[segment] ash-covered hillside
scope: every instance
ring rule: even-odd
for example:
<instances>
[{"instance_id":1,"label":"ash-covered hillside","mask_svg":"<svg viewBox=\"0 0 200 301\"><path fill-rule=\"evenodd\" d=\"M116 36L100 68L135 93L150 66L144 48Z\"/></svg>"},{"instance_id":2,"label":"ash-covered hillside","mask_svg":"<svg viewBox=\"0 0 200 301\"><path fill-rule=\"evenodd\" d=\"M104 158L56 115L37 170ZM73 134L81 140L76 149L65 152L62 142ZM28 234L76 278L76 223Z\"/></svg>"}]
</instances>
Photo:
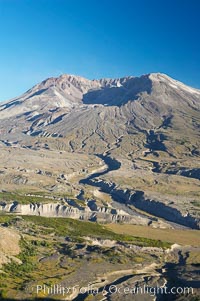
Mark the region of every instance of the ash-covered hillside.
<instances>
[{"instance_id":1,"label":"ash-covered hillside","mask_svg":"<svg viewBox=\"0 0 200 301\"><path fill-rule=\"evenodd\" d=\"M169 142L177 139L182 140L189 140L191 145L191 152L197 151L198 147L200 122L199 118L200 104L200 91L187 86L163 74L154 73L137 77L132 76L116 79L89 80L78 76L64 75L57 78L50 78L35 86L21 96L0 104L0 126L1 140L15 143L29 141L29 137L54 137L65 138L66 144L71 151L84 151L92 153L101 153L112 148L112 144L118 143L119 152L131 151L132 145L148 145L152 149L173 151L173 145Z\"/></svg>"}]
</instances>

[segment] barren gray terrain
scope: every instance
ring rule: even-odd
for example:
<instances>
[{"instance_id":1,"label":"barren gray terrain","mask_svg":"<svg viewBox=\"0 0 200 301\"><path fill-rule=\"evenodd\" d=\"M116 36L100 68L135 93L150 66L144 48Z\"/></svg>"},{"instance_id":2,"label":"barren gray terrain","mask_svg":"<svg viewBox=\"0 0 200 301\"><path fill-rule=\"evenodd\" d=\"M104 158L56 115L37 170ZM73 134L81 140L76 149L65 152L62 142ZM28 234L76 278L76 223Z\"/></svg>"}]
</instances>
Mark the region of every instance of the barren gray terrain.
<instances>
[{"instance_id":1,"label":"barren gray terrain","mask_svg":"<svg viewBox=\"0 0 200 301\"><path fill-rule=\"evenodd\" d=\"M124 286L136 284L161 285L165 283L171 284L169 279L172 268L177 271L176 280L181 283L188 283L191 276L197 272L192 264L199 265L199 245L194 242L193 235L199 236L200 221L200 90L194 89L161 73L154 73L136 77L131 76L117 79L90 80L77 76L65 74L57 78L50 78L38 84L20 96L0 104L0 226L8 228L8 239L16 230L16 238L20 235L32 245L38 246L35 255L28 255L38 268L38 273L33 269L24 272L20 281L20 274L15 274L16 286L19 290L18 299L31 298L30 287L36 284L37 277L43 284L46 280L41 276L52 260L54 280L62 284L77 282L84 287L87 281L95 283L100 290L97 296L90 300L99 300L105 285L107 292L104 300L118 300L116 296L109 292L109 285L115 284ZM9 265L23 264L18 239L15 239L15 252L7 255L2 251L0 263ZM83 296L76 292L68 300L89 300L91 296L88 292ZM141 237L138 242L133 233L135 227L141 227ZM4 295L12 301L15 287L12 286ZM190 237L187 249L181 238ZM123 300L143 300L130 295ZM181 272L186 263L190 265L180 278ZM170 247L177 240L172 237L176 232L178 246ZM198 297L199 280L194 290ZM147 231L160 231L156 240L153 232ZM83 282L85 267L89 272ZM46 273L46 279L49 284L51 274ZM163 240L161 231L168 231ZM21 253L25 252L25 247L21 244ZM59 273L56 277L56 269L59 265ZM105 273L101 270L107 265ZM8 279L12 278L8 271ZM12 256L16 257L13 264ZM161 300L159 294L156 300ZM152 236L147 238L149 232ZM46 241L47 245L40 243Z\"/></svg>"},{"instance_id":2,"label":"barren gray terrain","mask_svg":"<svg viewBox=\"0 0 200 301\"><path fill-rule=\"evenodd\" d=\"M81 77L69 75L63 75L57 78L50 78L35 86L21 96L0 105L1 174L0 179L7 192L22 190L26 193L32 191L67 195L75 198L80 194L79 199L86 201L85 207L75 208L74 216L89 219L103 219L111 221L115 217L107 218L111 211L119 216L118 220L147 224L152 224L152 220L146 214L151 214L161 219L194 228L199 228L199 180L200 176L199 149L200 134L199 129L200 91L187 86L163 74L155 73L136 77L127 77L115 79L88 80ZM118 204L114 212L112 205L97 201L94 194L96 190L100 190L111 195ZM30 213L34 207L29 208L3 205L8 210L14 210ZM96 170L100 171L97 175L85 183L81 181ZM64 208L60 208L59 212L62 216ZM94 206L91 202L98 203Z\"/></svg>"}]
</instances>

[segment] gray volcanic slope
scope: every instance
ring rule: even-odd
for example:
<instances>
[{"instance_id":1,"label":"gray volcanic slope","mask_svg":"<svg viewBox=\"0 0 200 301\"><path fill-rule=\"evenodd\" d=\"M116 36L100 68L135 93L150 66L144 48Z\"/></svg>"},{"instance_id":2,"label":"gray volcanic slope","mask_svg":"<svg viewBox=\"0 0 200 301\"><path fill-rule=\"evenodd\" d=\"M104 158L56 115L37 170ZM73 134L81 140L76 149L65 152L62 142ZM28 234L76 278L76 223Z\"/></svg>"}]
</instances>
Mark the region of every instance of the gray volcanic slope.
<instances>
[{"instance_id":1,"label":"gray volcanic slope","mask_svg":"<svg viewBox=\"0 0 200 301\"><path fill-rule=\"evenodd\" d=\"M50 78L35 86L21 96L0 104L0 139L4 142L18 143L22 141L29 141L31 136L38 137L57 137L65 139L71 151L102 152L112 148L112 143L119 143L119 148L126 147L126 152L130 150L133 144L150 144L149 148L161 150L166 149L167 142L177 138L189 139L193 152L199 148L199 133L200 121L199 117L200 105L200 90L194 89L163 74L154 73L137 77L127 77L116 79L89 80L78 76L68 75L63 75L57 78ZM135 139L137 135L141 136L138 143Z\"/></svg>"}]
</instances>

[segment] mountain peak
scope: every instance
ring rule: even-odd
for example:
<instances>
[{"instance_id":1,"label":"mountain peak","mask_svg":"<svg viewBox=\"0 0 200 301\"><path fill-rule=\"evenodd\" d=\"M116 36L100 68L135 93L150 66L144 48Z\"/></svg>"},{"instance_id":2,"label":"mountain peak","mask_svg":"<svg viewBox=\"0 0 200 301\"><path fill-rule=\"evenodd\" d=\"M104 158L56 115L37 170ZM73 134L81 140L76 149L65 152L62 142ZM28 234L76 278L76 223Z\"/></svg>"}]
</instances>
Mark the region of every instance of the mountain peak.
<instances>
[{"instance_id":1,"label":"mountain peak","mask_svg":"<svg viewBox=\"0 0 200 301\"><path fill-rule=\"evenodd\" d=\"M21 96L4 103L0 105L0 129L6 136L10 133L19 133L19 137L29 136L60 137L75 137L77 148L81 141L84 148L85 140L91 141L91 146L95 150L96 139L100 139L100 143L104 145L105 141L109 141L130 133L134 133L138 130L145 133L153 129L174 124L178 127L181 125L189 127L190 126L191 132L198 127L198 122L194 121L190 124L187 117L190 111L196 117L200 109L200 91L187 86L171 78L167 75L162 73L152 73L136 77L130 76L113 79L105 78L97 80L91 80L80 76L64 74L58 77L51 77L38 84Z\"/></svg>"},{"instance_id":2,"label":"mountain peak","mask_svg":"<svg viewBox=\"0 0 200 301\"><path fill-rule=\"evenodd\" d=\"M196 95L199 100L200 90L195 89L187 86L163 73L150 73L138 77L128 76L120 78L105 78L89 80L81 76L67 74L63 74L58 77L51 77L46 79L29 90L21 96L4 103L0 105L0 119L13 116L31 111L40 111L43 113L49 110L63 108L70 110L81 105L91 105L122 106L131 101L137 101L143 98L147 99L148 94L156 101L161 103L167 101L170 106L174 106L176 102L179 103L181 98L188 98L187 102L192 104L190 98ZM199 101L193 100L194 106L199 106ZM174 98L167 96L173 94L177 96Z\"/></svg>"},{"instance_id":3,"label":"mountain peak","mask_svg":"<svg viewBox=\"0 0 200 301\"><path fill-rule=\"evenodd\" d=\"M172 78L168 75L163 73L151 73L150 72L149 77L154 83L156 82L160 84L160 83L164 83L165 85L169 86L174 89L183 91L187 93L198 94L200 95L200 90L196 89L185 84L177 80Z\"/></svg>"}]
</instances>

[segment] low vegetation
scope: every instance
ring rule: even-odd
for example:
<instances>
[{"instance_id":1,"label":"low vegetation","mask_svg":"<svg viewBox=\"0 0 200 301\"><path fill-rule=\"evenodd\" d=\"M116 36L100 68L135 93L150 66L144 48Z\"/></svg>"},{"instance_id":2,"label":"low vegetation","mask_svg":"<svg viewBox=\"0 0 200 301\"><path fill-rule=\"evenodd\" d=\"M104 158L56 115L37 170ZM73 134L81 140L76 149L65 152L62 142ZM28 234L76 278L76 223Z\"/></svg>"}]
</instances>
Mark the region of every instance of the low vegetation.
<instances>
[{"instance_id":1,"label":"low vegetation","mask_svg":"<svg viewBox=\"0 0 200 301\"><path fill-rule=\"evenodd\" d=\"M46 203L55 201L52 198L36 196L30 196L21 194L16 192L0 192L0 201L3 202L15 202L15 201L21 204L39 203Z\"/></svg>"},{"instance_id":2,"label":"low vegetation","mask_svg":"<svg viewBox=\"0 0 200 301\"><path fill-rule=\"evenodd\" d=\"M81 221L65 218L51 218L51 219L39 216L23 216L24 220L31 222L39 226L45 227L48 233L50 232L54 233L58 236L68 236L75 239L81 239L87 236L95 238L104 239L108 239L125 242L135 244L135 245L146 246L158 247L165 248L170 246L170 244L166 242L163 242L159 240L155 240L147 238L135 237L130 235L118 234L115 233L103 226L96 223Z\"/></svg>"},{"instance_id":3,"label":"low vegetation","mask_svg":"<svg viewBox=\"0 0 200 301\"><path fill-rule=\"evenodd\" d=\"M2 267L3 273L0 274L0 288L1 300L8 298L12 300L16 299L16 294L19 300L25 295L30 299L36 297L34 294L29 292L30 287L34 286L38 282L42 284L51 285L69 277L75 277L81 267L91 265L91 271L88 277L97 269L101 270L104 265L109 269L120 269L121 266L128 268L132 265L140 263L146 263L152 260L151 256L146 254L136 254L134 249L128 248L125 252L122 247L96 246L90 245L89 239L97 239L101 241L104 239L113 240L136 245L145 246L155 246L164 248L169 246L169 244L156 240L135 237L131 235L117 234L103 226L95 223L80 221L64 218L48 218L37 216L18 216L10 214L0 215L0 225L6 227L17 229L22 234L20 245L21 250L20 254L16 256L21 262L20 264L14 260ZM46 296L37 296L39 297L48 297Z\"/></svg>"},{"instance_id":4,"label":"low vegetation","mask_svg":"<svg viewBox=\"0 0 200 301\"><path fill-rule=\"evenodd\" d=\"M196 207L200 207L200 201L196 200L192 200L194 201L190 201L192 202L190 203Z\"/></svg>"}]
</instances>

